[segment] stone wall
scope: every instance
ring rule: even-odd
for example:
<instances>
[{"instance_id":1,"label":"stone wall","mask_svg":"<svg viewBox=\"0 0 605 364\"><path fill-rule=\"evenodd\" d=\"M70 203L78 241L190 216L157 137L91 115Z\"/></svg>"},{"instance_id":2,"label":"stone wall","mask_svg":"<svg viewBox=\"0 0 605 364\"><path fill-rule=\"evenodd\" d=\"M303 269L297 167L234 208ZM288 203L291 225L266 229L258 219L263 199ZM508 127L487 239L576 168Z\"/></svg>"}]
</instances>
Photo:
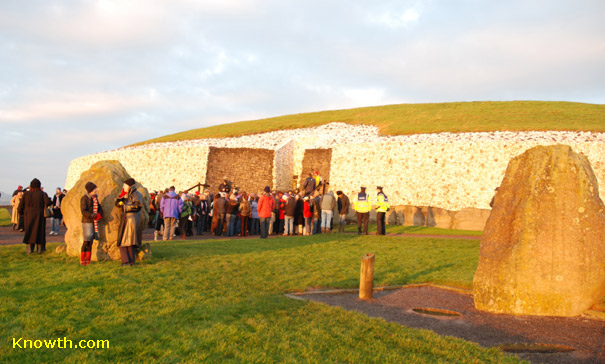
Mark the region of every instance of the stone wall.
<instances>
[{"instance_id":1,"label":"stone wall","mask_svg":"<svg viewBox=\"0 0 605 364\"><path fill-rule=\"evenodd\" d=\"M177 190L185 189L205 181L209 147L205 146L196 146L178 147L166 147L116 150L80 157L70 162L65 185L68 190L78 181L82 172L86 171L93 163L104 160L118 160L135 180L140 181L150 190L162 190L174 185Z\"/></svg>"},{"instance_id":2,"label":"stone wall","mask_svg":"<svg viewBox=\"0 0 605 364\"><path fill-rule=\"evenodd\" d=\"M326 171L320 170L322 177L329 179L332 191L343 190L349 197L358 191L360 185L366 185L370 194L376 194L375 185L382 185L393 206L427 206L461 212L465 208L488 209L495 188L501 183L505 170L510 159L537 145L566 144L589 159L602 191L605 187L605 133L552 131L538 132L444 133L392 136L380 136L376 127L365 125L349 125L342 123L331 123L319 127L279 131L233 138L192 140L170 143L159 143L105 152L79 158L71 162L65 186L69 189L86 169L99 160L119 160L133 177L152 190L163 189L173 184L178 189L185 189L208 179L236 176L233 180L244 187L245 179L253 179L248 189L260 189L268 184L273 189L292 189L292 175L305 176L307 164L312 165L313 154L331 149L330 167ZM232 163L209 163L211 168L207 170L210 148L257 151L265 150L259 160L251 159L256 154L242 153L234 155ZM250 177L252 170L244 175L237 170L259 164L253 170L265 169L270 177ZM316 157L322 161L329 158ZM228 169L211 171L223 167Z\"/></svg>"},{"instance_id":3,"label":"stone wall","mask_svg":"<svg viewBox=\"0 0 605 364\"><path fill-rule=\"evenodd\" d=\"M210 147L208 158L208 167L205 183L209 184L214 192L220 184L226 177L242 190L251 193L256 193L263 190L266 185L271 185L273 180L274 151L266 149L236 148L222 148Z\"/></svg>"},{"instance_id":4,"label":"stone wall","mask_svg":"<svg viewBox=\"0 0 605 364\"><path fill-rule=\"evenodd\" d=\"M330 181L330 176L332 153L332 149L306 149L304 155L302 162L301 174L299 174L299 186L302 186L303 181L308 177L308 173L312 173L317 170L324 181Z\"/></svg>"},{"instance_id":5,"label":"stone wall","mask_svg":"<svg viewBox=\"0 0 605 364\"><path fill-rule=\"evenodd\" d=\"M481 141L453 141L446 143L423 142L409 143L395 142L367 143L352 145L338 145L333 148L330 184L333 189L339 189L350 195L357 192L362 184L367 186L370 193L375 194L377 185L381 185L393 205L433 206L455 211L470 207L488 209L495 188L500 185L506 168L510 159L541 143L535 142ZM571 146L576 151L585 154L591 162L602 189L605 182L605 143L580 143Z\"/></svg>"}]
</instances>

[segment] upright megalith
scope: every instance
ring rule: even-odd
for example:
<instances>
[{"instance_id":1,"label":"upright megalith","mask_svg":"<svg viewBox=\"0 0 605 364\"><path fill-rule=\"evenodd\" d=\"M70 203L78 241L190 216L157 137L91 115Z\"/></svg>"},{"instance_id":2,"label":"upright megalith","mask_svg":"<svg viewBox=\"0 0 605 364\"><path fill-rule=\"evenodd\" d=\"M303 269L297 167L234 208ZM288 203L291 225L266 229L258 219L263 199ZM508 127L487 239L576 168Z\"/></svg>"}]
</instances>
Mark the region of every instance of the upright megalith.
<instances>
[{"instance_id":1,"label":"upright megalith","mask_svg":"<svg viewBox=\"0 0 605 364\"><path fill-rule=\"evenodd\" d=\"M79 256L83 240L81 221L82 216L80 208L80 200L86 192L84 186L89 180L97 186L99 200L104 212L99 224L99 240L93 241L92 260L115 260L120 259L120 254L117 239L120 220L122 209L113 206L122 189L124 181L131 177L120 162L113 160L97 162L82 174L80 178L65 196L61 208L67 229L65 240L67 246L66 251L69 256ZM141 221L141 228L145 227L149 220L149 213L150 197L147 189L137 182L136 187L143 196L144 202ZM138 252L138 259L144 259L150 257L149 244L145 244Z\"/></svg>"},{"instance_id":2,"label":"upright megalith","mask_svg":"<svg viewBox=\"0 0 605 364\"><path fill-rule=\"evenodd\" d=\"M476 309L497 313L528 315L573 316L579 315L605 296L605 206L599 196L597 179L586 157L572 151L571 147L564 145L535 147L512 159L508 166L482 237L478 267L474 277L474 297Z\"/></svg>"}]
</instances>

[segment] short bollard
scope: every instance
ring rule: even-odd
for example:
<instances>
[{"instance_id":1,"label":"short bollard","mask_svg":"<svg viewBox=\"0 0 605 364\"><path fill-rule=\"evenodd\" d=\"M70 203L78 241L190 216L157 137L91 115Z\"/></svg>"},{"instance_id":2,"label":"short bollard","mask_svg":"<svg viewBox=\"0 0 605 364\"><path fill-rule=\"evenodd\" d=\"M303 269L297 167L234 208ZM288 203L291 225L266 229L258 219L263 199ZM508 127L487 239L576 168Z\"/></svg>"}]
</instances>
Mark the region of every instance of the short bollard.
<instances>
[{"instance_id":1,"label":"short bollard","mask_svg":"<svg viewBox=\"0 0 605 364\"><path fill-rule=\"evenodd\" d=\"M373 295L373 286L374 264L374 253L368 253L362 257L361 264L360 283L359 294L359 298L363 300L372 299Z\"/></svg>"}]
</instances>

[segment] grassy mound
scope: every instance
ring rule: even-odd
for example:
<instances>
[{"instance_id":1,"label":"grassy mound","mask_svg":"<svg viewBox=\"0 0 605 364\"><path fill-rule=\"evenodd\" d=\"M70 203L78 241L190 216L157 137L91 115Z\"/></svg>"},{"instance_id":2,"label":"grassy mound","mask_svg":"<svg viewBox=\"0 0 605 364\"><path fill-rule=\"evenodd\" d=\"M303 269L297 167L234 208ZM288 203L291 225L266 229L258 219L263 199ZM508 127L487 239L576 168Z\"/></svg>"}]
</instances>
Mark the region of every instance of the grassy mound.
<instances>
[{"instance_id":1,"label":"grassy mound","mask_svg":"<svg viewBox=\"0 0 605 364\"><path fill-rule=\"evenodd\" d=\"M0 317L0 363L72 362L255 363L290 363L294 362L331 363L518 363L518 359L505 355L497 349L486 349L461 339L440 336L430 331L409 328L331 306L288 299L283 293L319 287L355 288L358 284L360 257L367 252L376 253L375 282L376 286L428 282L470 287L478 260L479 242L452 239L404 238L332 234L293 238L229 240L179 241L153 243L153 259L131 268L121 268L118 262L95 263L87 267L80 267L77 259L54 253L27 256L22 246L0 246L0 283L2 287ZM108 340L109 348L35 349L13 348L13 339L33 340L70 339L75 346L82 340ZM53 251L56 244L49 244L49 251Z\"/></svg>"},{"instance_id":2,"label":"grassy mound","mask_svg":"<svg viewBox=\"0 0 605 364\"><path fill-rule=\"evenodd\" d=\"M318 112L289 115L258 120L239 122L186 131L145 141L134 145L158 142L169 142L194 139L232 137L278 130L312 127L332 122L344 122L352 124L364 124L377 126L383 135L398 135L422 133L451 132L518 131L540 130L605 131L605 105L559 102L515 101L513 102L472 102L393 105Z\"/></svg>"}]
</instances>

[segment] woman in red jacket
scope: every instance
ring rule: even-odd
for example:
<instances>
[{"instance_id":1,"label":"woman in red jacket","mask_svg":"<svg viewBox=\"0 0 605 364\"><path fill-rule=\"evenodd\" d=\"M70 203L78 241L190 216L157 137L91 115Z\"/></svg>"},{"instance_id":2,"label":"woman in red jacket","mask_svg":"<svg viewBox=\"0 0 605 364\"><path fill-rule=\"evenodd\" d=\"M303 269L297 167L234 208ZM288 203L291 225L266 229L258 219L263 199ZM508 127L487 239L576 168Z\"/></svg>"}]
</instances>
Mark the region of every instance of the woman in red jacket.
<instances>
[{"instance_id":1,"label":"woman in red jacket","mask_svg":"<svg viewBox=\"0 0 605 364\"><path fill-rule=\"evenodd\" d=\"M258 201L257 208L258 213L260 222L260 238L267 238L269 231L269 224L271 217L272 212L274 208L274 200L270 193L270 187L266 186Z\"/></svg>"},{"instance_id":2,"label":"woman in red jacket","mask_svg":"<svg viewBox=\"0 0 605 364\"><path fill-rule=\"evenodd\" d=\"M303 197L304 205L303 210L303 214L305 225L304 229L305 229L304 235L311 235L312 229L312 223L313 213L311 209L308 196Z\"/></svg>"}]
</instances>

